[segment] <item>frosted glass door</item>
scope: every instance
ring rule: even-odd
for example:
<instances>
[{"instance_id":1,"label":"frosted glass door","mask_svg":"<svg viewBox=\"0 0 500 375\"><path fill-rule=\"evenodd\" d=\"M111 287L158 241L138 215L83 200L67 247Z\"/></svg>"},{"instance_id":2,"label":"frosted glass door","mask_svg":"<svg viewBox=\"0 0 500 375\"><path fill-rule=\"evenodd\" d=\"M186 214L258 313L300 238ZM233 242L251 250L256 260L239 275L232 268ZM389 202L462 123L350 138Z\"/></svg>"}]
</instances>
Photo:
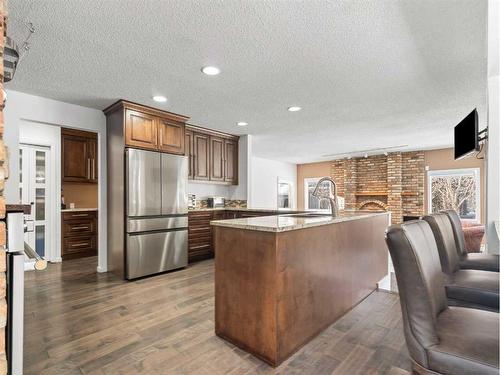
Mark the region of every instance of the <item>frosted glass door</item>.
<instances>
[{"instance_id":1,"label":"frosted glass door","mask_svg":"<svg viewBox=\"0 0 500 375\"><path fill-rule=\"evenodd\" d=\"M34 221L34 231L25 233L25 241L41 256L46 258L47 252L47 226L49 222L48 216L49 180L49 169L48 162L50 149L44 147L28 145L21 145L19 157L20 163L20 203L31 205L31 213L26 219Z\"/></svg>"}]
</instances>

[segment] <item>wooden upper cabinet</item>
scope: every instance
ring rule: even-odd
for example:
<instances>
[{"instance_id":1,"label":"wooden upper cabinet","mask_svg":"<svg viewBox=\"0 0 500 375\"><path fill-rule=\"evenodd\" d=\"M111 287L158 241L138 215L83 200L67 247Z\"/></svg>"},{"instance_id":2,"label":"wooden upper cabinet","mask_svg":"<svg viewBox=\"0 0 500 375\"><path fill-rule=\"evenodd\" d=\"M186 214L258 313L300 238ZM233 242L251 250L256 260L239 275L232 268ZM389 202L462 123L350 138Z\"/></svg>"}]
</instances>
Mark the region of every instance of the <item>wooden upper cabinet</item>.
<instances>
[{"instance_id":1,"label":"wooden upper cabinet","mask_svg":"<svg viewBox=\"0 0 500 375\"><path fill-rule=\"evenodd\" d=\"M224 157L224 139L219 137L210 136L210 180L215 181L224 181L224 166L225 162Z\"/></svg>"},{"instance_id":2,"label":"wooden upper cabinet","mask_svg":"<svg viewBox=\"0 0 500 375\"><path fill-rule=\"evenodd\" d=\"M110 125L124 142L125 146L188 156L189 170L188 178L192 180L211 181L215 183L238 184L238 137L221 132L187 124L188 117L122 100L120 100L104 110ZM91 176L97 176L97 164L91 164ZM92 153L88 150L82 150L82 152ZM87 173L82 169L80 173ZM90 155L91 160L95 159Z\"/></svg>"},{"instance_id":3,"label":"wooden upper cabinet","mask_svg":"<svg viewBox=\"0 0 500 375\"><path fill-rule=\"evenodd\" d=\"M125 142L126 146L150 149L156 150L158 143L157 118L155 116L133 110L128 109L126 110L125 127Z\"/></svg>"},{"instance_id":4,"label":"wooden upper cabinet","mask_svg":"<svg viewBox=\"0 0 500 375\"><path fill-rule=\"evenodd\" d=\"M193 139L193 132L189 130L185 130L185 154L188 158L188 179L194 179L194 163L193 158L194 160Z\"/></svg>"},{"instance_id":5,"label":"wooden upper cabinet","mask_svg":"<svg viewBox=\"0 0 500 375\"><path fill-rule=\"evenodd\" d=\"M224 181L228 182L232 184L238 184L238 144L237 140L225 139L224 142Z\"/></svg>"},{"instance_id":6,"label":"wooden upper cabinet","mask_svg":"<svg viewBox=\"0 0 500 375\"><path fill-rule=\"evenodd\" d=\"M97 183L97 134L95 133L63 128L61 132L62 164L62 181L68 182Z\"/></svg>"},{"instance_id":7,"label":"wooden upper cabinet","mask_svg":"<svg viewBox=\"0 0 500 375\"><path fill-rule=\"evenodd\" d=\"M189 179L194 180L210 181L216 183L233 184L238 184L238 137L223 133L187 124L185 132L185 155L189 157Z\"/></svg>"},{"instance_id":8,"label":"wooden upper cabinet","mask_svg":"<svg viewBox=\"0 0 500 375\"><path fill-rule=\"evenodd\" d=\"M210 180L210 172L209 161L210 157L209 150L209 136L204 134L198 133L193 133L193 149L194 179L199 180Z\"/></svg>"},{"instance_id":9,"label":"wooden upper cabinet","mask_svg":"<svg viewBox=\"0 0 500 375\"><path fill-rule=\"evenodd\" d=\"M159 150L165 152L175 154L184 155L185 151L185 124L181 123L172 122L162 118L158 118L158 146Z\"/></svg>"}]
</instances>

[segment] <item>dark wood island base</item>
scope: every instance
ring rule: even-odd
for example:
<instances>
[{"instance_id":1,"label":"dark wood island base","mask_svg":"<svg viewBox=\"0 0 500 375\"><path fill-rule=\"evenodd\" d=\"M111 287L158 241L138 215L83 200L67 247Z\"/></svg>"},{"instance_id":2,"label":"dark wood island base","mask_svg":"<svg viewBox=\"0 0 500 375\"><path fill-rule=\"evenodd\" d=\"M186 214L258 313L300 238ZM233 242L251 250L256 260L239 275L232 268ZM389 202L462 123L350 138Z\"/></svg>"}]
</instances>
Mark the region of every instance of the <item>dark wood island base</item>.
<instances>
[{"instance_id":1,"label":"dark wood island base","mask_svg":"<svg viewBox=\"0 0 500 375\"><path fill-rule=\"evenodd\" d=\"M215 225L215 330L217 335L272 365L277 366L292 354L370 294L388 271L388 254L384 240L384 233L389 221L389 213L363 216L322 225L274 231L259 230L252 226L259 218L248 219L248 228ZM244 219L229 220L242 223Z\"/></svg>"}]
</instances>

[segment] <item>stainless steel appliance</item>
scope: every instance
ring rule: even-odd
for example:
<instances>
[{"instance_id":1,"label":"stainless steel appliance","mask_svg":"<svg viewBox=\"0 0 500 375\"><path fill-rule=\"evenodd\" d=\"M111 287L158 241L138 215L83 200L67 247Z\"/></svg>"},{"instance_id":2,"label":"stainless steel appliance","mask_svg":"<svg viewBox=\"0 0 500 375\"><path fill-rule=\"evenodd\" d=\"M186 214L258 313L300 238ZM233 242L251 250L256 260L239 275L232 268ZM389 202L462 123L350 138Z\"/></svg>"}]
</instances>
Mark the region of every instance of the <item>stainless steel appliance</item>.
<instances>
[{"instance_id":1,"label":"stainless steel appliance","mask_svg":"<svg viewBox=\"0 0 500 375\"><path fill-rule=\"evenodd\" d=\"M186 192L188 175L188 157L128 148L126 152L126 237L125 276L128 280L187 266L188 226L188 205Z\"/></svg>"},{"instance_id":2,"label":"stainless steel appliance","mask_svg":"<svg viewBox=\"0 0 500 375\"><path fill-rule=\"evenodd\" d=\"M208 207L213 208L223 208L225 205L225 198L223 197L210 197L207 199L207 203Z\"/></svg>"}]
</instances>

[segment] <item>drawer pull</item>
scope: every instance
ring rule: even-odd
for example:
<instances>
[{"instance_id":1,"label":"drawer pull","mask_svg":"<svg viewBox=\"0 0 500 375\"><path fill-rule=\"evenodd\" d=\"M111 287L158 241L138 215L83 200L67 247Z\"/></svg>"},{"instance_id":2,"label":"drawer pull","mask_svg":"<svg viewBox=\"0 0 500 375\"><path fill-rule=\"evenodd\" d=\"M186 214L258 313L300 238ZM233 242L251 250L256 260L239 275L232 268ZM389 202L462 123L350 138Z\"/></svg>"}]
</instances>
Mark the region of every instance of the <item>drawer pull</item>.
<instances>
[{"instance_id":1,"label":"drawer pull","mask_svg":"<svg viewBox=\"0 0 500 375\"><path fill-rule=\"evenodd\" d=\"M73 214L70 216L75 217L86 217L90 215L86 214Z\"/></svg>"},{"instance_id":2,"label":"drawer pull","mask_svg":"<svg viewBox=\"0 0 500 375\"><path fill-rule=\"evenodd\" d=\"M70 247L84 247L89 246L89 243L80 243L76 244L71 244Z\"/></svg>"},{"instance_id":3,"label":"drawer pull","mask_svg":"<svg viewBox=\"0 0 500 375\"><path fill-rule=\"evenodd\" d=\"M195 250L193 249L198 249L210 247L210 246L208 243L207 245L191 246L190 245L190 249Z\"/></svg>"},{"instance_id":4,"label":"drawer pull","mask_svg":"<svg viewBox=\"0 0 500 375\"><path fill-rule=\"evenodd\" d=\"M89 227L87 226L77 226L79 227L74 227L71 229L76 230L85 229L89 229Z\"/></svg>"}]
</instances>

